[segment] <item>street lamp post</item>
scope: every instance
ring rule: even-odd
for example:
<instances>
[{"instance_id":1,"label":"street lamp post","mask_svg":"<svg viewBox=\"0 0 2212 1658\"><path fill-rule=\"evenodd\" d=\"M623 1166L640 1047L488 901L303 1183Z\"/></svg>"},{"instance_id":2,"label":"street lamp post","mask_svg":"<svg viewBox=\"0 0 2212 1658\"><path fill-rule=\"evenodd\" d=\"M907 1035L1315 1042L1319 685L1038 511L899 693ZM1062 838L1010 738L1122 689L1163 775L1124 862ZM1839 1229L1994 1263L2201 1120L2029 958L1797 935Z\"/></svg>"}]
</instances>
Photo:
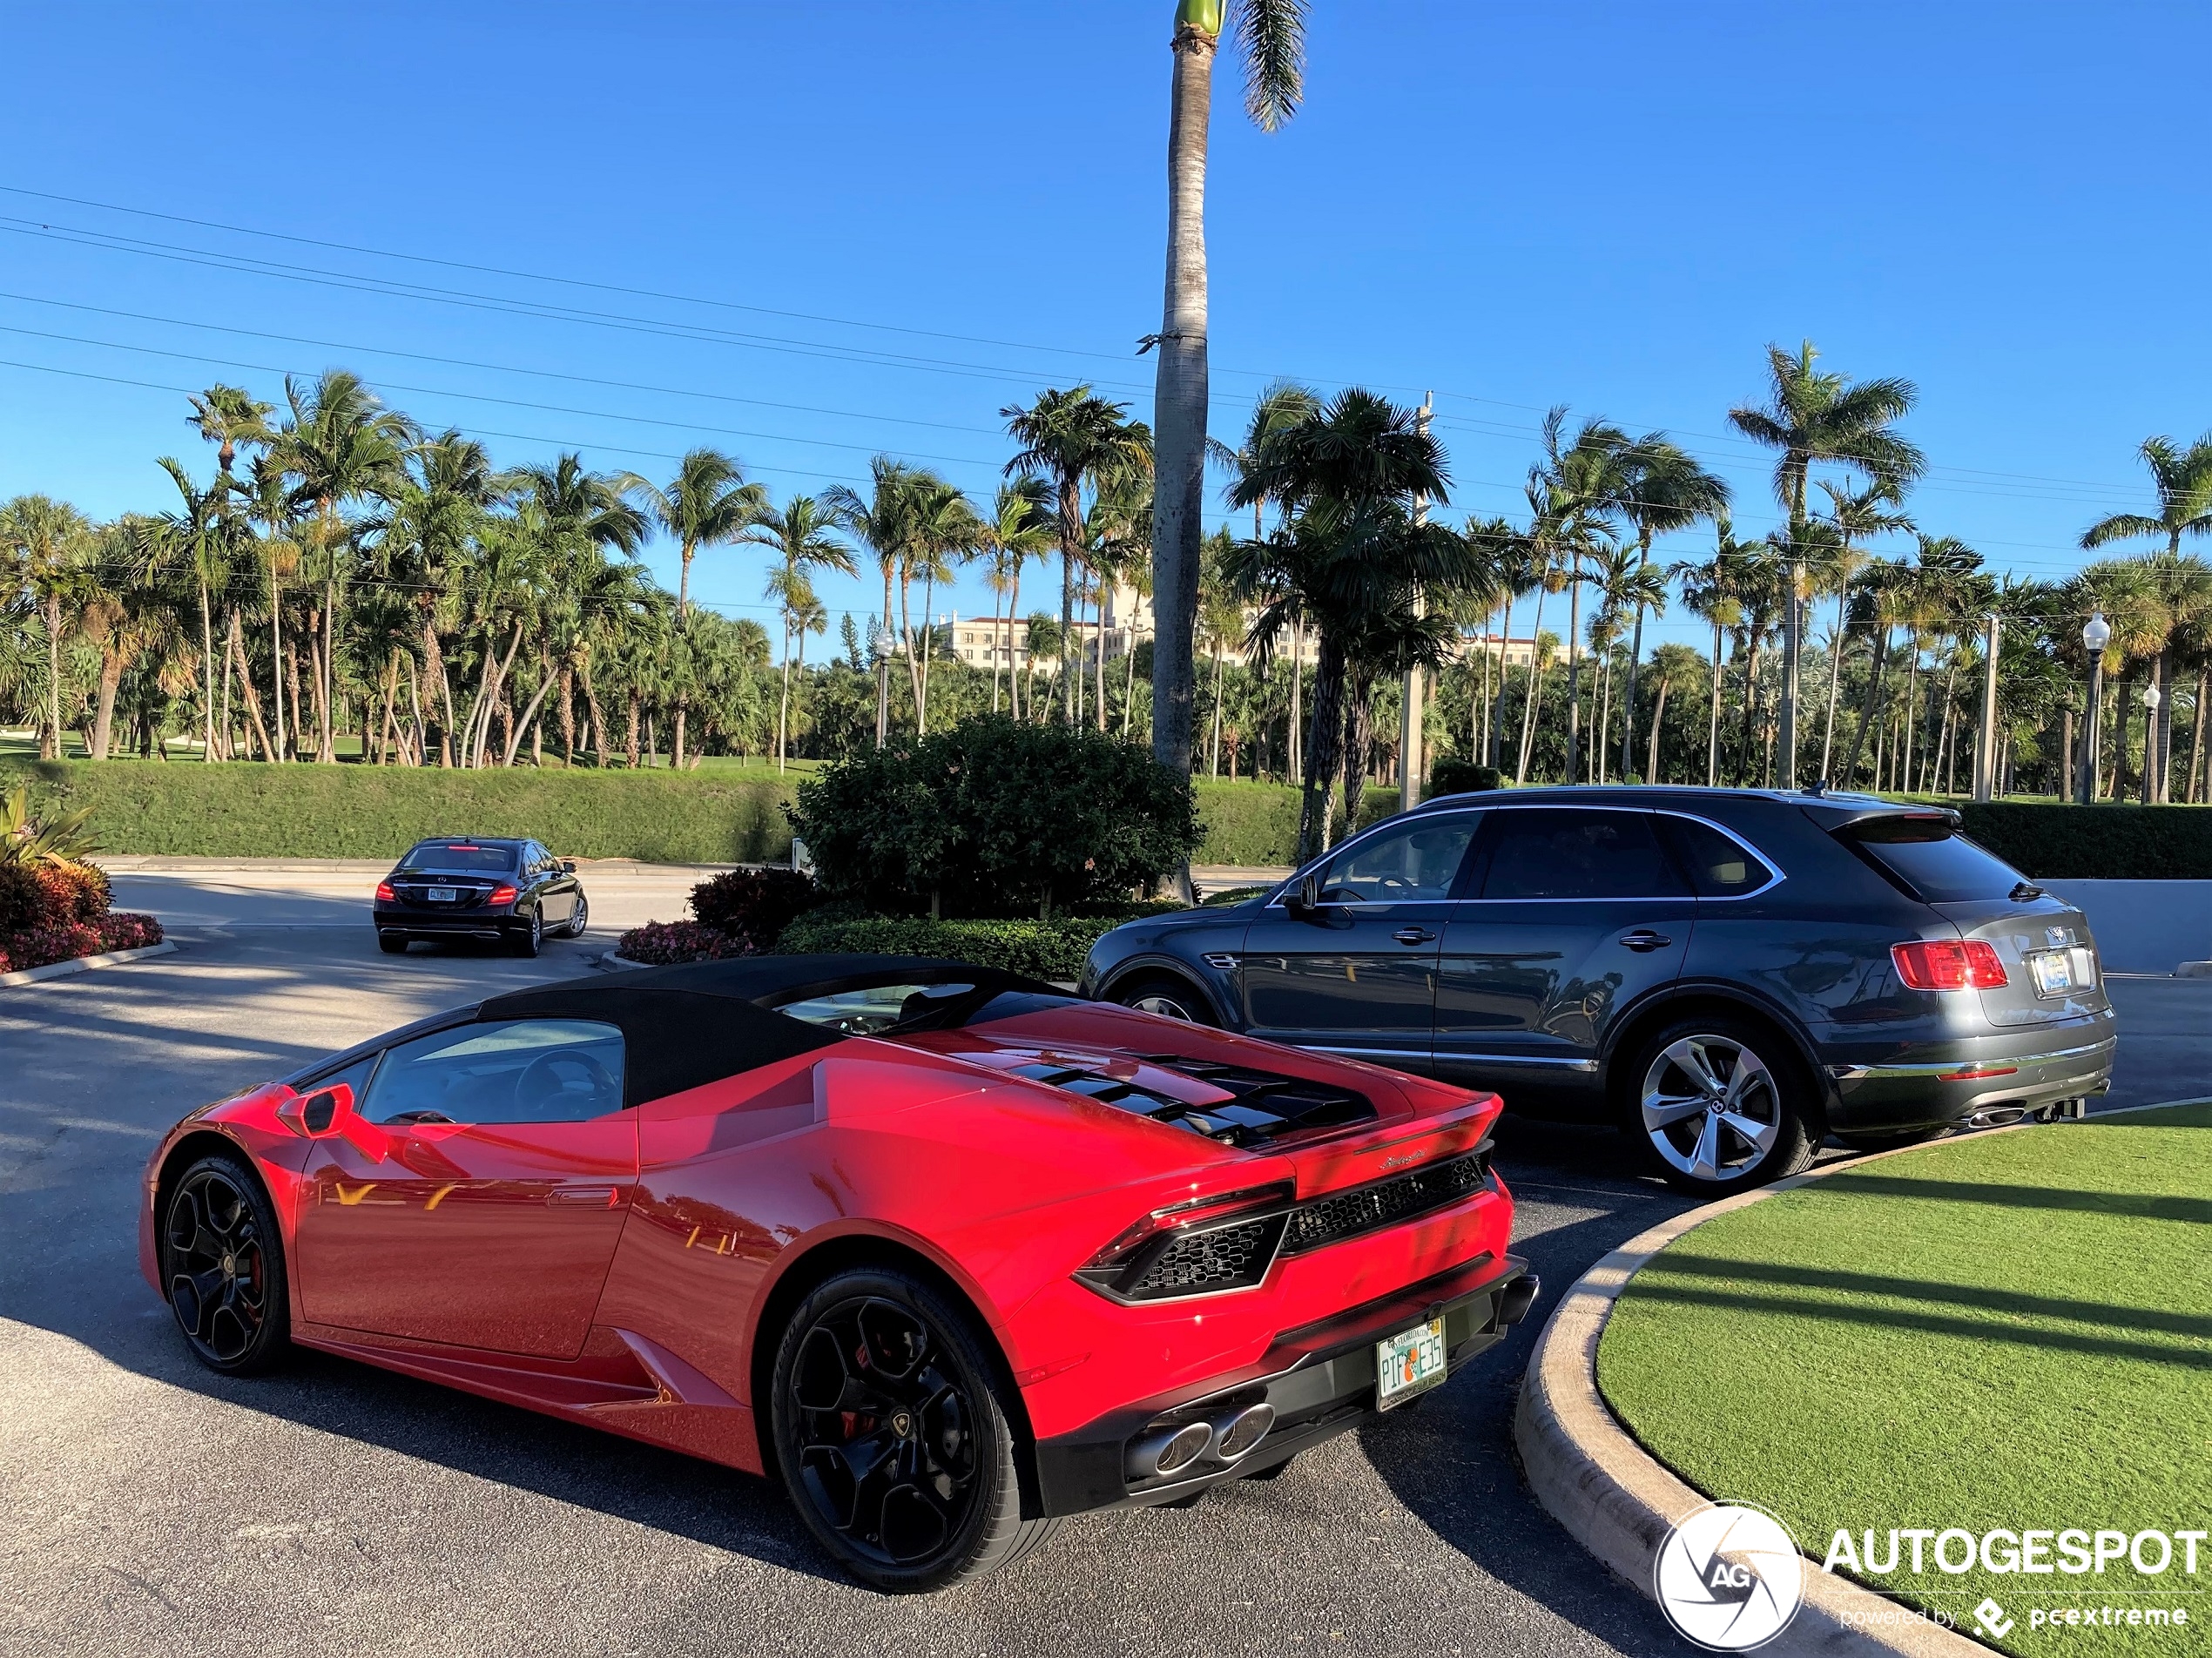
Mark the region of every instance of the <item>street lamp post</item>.
<instances>
[{"instance_id":1,"label":"street lamp post","mask_svg":"<svg viewBox=\"0 0 2212 1658\"><path fill-rule=\"evenodd\" d=\"M2080 780L2079 802L2085 805L2094 802L2101 761L2101 701L2103 681L2102 655L2111 637L2111 629L2098 610L2082 628L2081 638L2092 661L2089 704L2087 710L2084 748L2087 761Z\"/></svg>"},{"instance_id":2,"label":"street lamp post","mask_svg":"<svg viewBox=\"0 0 2212 1658\"><path fill-rule=\"evenodd\" d=\"M1993 612L1986 618L1984 688L1973 784L1973 799L1983 803L1993 799L1999 779L1996 732L1998 705L1998 662L2000 637L2000 618Z\"/></svg>"},{"instance_id":3,"label":"street lamp post","mask_svg":"<svg viewBox=\"0 0 2212 1658\"><path fill-rule=\"evenodd\" d=\"M2157 797L2159 764L2157 713L2162 697L2155 682L2147 685L2141 698L2146 711L2146 753L2141 784L2141 804L2152 804Z\"/></svg>"}]
</instances>

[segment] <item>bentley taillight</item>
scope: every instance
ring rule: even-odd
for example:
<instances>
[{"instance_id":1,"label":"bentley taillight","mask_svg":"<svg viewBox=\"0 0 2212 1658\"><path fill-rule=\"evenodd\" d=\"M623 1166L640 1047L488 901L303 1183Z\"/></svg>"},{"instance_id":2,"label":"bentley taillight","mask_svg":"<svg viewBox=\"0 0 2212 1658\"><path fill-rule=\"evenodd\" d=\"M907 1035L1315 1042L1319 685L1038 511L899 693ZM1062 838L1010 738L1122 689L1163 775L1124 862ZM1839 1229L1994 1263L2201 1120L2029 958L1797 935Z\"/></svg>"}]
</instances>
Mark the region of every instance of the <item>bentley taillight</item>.
<instances>
[{"instance_id":1,"label":"bentley taillight","mask_svg":"<svg viewBox=\"0 0 2212 1658\"><path fill-rule=\"evenodd\" d=\"M1993 947L1985 940L1916 940L1892 946L1891 954L1900 980L1907 987L1918 990L1993 989L2006 987L2009 978Z\"/></svg>"}]
</instances>

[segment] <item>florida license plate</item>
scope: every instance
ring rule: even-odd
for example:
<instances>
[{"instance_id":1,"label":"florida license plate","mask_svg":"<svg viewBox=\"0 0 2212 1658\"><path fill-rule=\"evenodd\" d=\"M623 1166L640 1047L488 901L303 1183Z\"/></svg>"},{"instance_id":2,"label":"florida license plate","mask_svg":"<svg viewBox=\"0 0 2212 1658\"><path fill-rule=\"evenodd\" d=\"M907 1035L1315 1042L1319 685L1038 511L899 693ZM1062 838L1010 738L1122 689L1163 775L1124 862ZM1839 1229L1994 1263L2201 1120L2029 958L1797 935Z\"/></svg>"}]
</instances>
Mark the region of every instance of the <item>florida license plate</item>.
<instances>
[{"instance_id":1,"label":"florida license plate","mask_svg":"<svg viewBox=\"0 0 2212 1658\"><path fill-rule=\"evenodd\" d=\"M1377 1344L1378 1408L1386 1410L1441 1383L1447 1376L1444 1324L1440 1318L1386 1338Z\"/></svg>"},{"instance_id":2,"label":"florida license plate","mask_svg":"<svg viewBox=\"0 0 2212 1658\"><path fill-rule=\"evenodd\" d=\"M2074 987L2070 952L2062 950L2033 953L2030 959L2039 993L2045 995L2055 994Z\"/></svg>"},{"instance_id":3,"label":"florida license plate","mask_svg":"<svg viewBox=\"0 0 2212 1658\"><path fill-rule=\"evenodd\" d=\"M428 889L427 898L433 902L455 902L457 897L457 889L452 886L432 886Z\"/></svg>"}]
</instances>

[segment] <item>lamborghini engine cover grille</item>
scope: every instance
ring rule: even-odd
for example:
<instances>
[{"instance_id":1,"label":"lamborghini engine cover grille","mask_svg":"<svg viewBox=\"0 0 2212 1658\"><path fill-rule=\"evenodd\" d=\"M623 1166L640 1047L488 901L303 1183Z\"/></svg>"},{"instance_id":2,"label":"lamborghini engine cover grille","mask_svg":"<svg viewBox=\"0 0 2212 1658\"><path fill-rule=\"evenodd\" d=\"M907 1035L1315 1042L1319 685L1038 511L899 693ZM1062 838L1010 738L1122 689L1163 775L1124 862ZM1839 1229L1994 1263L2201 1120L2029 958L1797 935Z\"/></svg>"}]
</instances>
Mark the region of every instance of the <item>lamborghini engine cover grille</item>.
<instances>
[{"instance_id":1,"label":"lamborghini engine cover grille","mask_svg":"<svg viewBox=\"0 0 2212 1658\"><path fill-rule=\"evenodd\" d=\"M1447 1206L1481 1189L1489 1177L1486 1156L1477 1152L1335 1196L1313 1200L1292 1210L1281 1250L1286 1254L1318 1248L1414 1217L1427 1211Z\"/></svg>"},{"instance_id":2,"label":"lamborghini engine cover grille","mask_svg":"<svg viewBox=\"0 0 2212 1658\"><path fill-rule=\"evenodd\" d=\"M1238 1147L1261 1146L1286 1135L1374 1120L1377 1112L1364 1095L1332 1085L1173 1055L1143 1055L1143 1062L1197 1081L1232 1096L1227 1101L1197 1105L1094 1070L1043 1061L1012 1067L1014 1074L1144 1115L1156 1121Z\"/></svg>"}]
</instances>

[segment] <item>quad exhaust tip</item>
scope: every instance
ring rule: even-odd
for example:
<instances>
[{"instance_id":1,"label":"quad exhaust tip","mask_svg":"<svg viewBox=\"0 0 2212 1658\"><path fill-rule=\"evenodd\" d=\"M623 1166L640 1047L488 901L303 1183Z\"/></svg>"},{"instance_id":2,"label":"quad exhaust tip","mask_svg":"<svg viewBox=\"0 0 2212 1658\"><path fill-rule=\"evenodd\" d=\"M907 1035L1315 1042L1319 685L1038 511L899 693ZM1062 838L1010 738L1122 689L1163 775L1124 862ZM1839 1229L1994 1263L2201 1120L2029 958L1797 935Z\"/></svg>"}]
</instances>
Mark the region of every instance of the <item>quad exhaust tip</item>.
<instances>
[{"instance_id":1,"label":"quad exhaust tip","mask_svg":"<svg viewBox=\"0 0 2212 1658\"><path fill-rule=\"evenodd\" d=\"M1257 1448L1273 1426L1276 1412L1271 1405L1262 1402L1217 1411L1211 1418L1159 1426L1142 1436L1130 1447L1127 1460L1129 1476L1136 1480L1172 1477L1188 1470L1209 1454L1224 1466L1239 1461Z\"/></svg>"},{"instance_id":2,"label":"quad exhaust tip","mask_svg":"<svg viewBox=\"0 0 2212 1658\"><path fill-rule=\"evenodd\" d=\"M1496 1324L1501 1329L1523 1322L1541 1291L1541 1280L1535 1273L1522 1273L1506 1285L1500 1297L1496 1315Z\"/></svg>"}]
</instances>

